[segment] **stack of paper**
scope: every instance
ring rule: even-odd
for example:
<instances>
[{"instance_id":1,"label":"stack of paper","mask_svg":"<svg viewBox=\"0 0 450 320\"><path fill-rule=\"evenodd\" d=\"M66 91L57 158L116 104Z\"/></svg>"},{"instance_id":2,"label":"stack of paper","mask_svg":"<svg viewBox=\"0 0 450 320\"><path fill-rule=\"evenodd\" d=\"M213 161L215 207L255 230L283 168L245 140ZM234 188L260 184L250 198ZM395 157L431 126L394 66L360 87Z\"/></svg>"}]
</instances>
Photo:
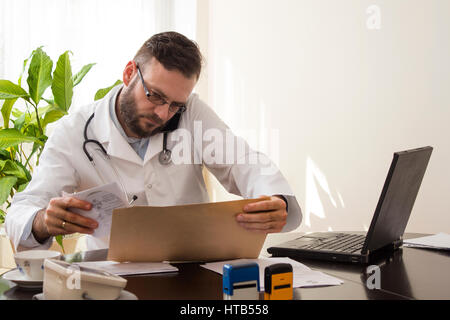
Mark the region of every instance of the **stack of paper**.
<instances>
[{"instance_id":1,"label":"stack of paper","mask_svg":"<svg viewBox=\"0 0 450 320\"><path fill-rule=\"evenodd\" d=\"M340 279L330 276L321 272L312 270L308 267L296 261L289 258L261 258L259 259L241 259L208 263L202 265L202 267L220 274L223 274L223 266L226 264L249 262L255 262L259 265L260 285L260 290L264 291L264 271L266 266L278 263L288 263L292 265L293 269L293 287L314 287L321 286L340 285L344 282Z\"/></svg>"},{"instance_id":2,"label":"stack of paper","mask_svg":"<svg viewBox=\"0 0 450 320\"><path fill-rule=\"evenodd\" d=\"M450 250L450 235L445 233L439 233L439 234L412 239L404 240L403 242L404 246L411 247L444 250Z\"/></svg>"},{"instance_id":3,"label":"stack of paper","mask_svg":"<svg viewBox=\"0 0 450 320\"><path fill-rule=\"evenodd\" d=\"M173 266L168 263L146 262L129 262L121 263L113 261L92 261L88 262L73 263L77 265L90 268L100 269L120 276L156 273L176 272L180 270Z\"/></svg>"}]
</instances>

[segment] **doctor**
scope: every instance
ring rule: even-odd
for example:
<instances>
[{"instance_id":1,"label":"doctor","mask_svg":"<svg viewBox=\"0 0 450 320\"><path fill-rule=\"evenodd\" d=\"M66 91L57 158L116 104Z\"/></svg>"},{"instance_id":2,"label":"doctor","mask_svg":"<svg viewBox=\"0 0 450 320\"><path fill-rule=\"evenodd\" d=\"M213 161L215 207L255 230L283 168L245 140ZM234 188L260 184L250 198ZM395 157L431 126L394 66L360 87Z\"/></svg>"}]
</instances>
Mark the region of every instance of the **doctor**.
<instances>
[{"instance_id":1,"label":"doctor","mask_svg":"<svg viewBox=\"0 0 450 320\"><path fill-rule=\"evenodd\" d=\"M230 130L217 116L193 91L201 72L201 54L196 44L179 33L167 32L153 36L141 47L132 61L128 62L123 72L123 84L114 88L102 99L81 108L60 120L47 142L32 180L25 191L16 194L6 217L6 230L16 249L34 248L45 249L51 246L53 236L80 233L88 234L86 242L88 249L108 248L108 239L101 239L90 236L98 226L98 221L71 212L69 208L91 209L92 204L67 196L62 196L62 192L72 193L116 181L129 201L137 197L135 204L161 206L208 202L208 196L202 173L203 166L207 167L229 192L248 198L253 198L265 195L271 196L269 200L248 205L235 219L242 227L255 232L269 233L294 230L301 222L301 210L287 182L277 168L268 173L261 170L269 164L273 169L273 163L264 155L254 151L241 139L231 134L232 141L245 147L245 153L230 156L230 148L215 148L213 152L208 144L194 139L194 131L200 127L203 132L215 132L230 137ZM254 156L263 161L255 163L248 160Z\"/></svg>"}]
</instances>

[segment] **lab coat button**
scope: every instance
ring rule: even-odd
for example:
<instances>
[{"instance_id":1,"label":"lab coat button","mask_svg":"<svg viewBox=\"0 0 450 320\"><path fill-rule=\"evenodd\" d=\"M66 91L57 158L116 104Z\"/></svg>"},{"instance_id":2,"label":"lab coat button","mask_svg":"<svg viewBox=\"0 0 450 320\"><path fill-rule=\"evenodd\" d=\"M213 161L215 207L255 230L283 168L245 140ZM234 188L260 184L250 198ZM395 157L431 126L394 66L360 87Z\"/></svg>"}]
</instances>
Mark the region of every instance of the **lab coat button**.
<instances>
[{"instance_id":1,"label":"lab coat button","mask_svg":"<svg viewBox=\"0 0 450 320\"><path fill-rule=\"evenodd\" d=\"M152 188L152 184L147 184L147 188L150 189Z\"/></svg>"}]
</instances>

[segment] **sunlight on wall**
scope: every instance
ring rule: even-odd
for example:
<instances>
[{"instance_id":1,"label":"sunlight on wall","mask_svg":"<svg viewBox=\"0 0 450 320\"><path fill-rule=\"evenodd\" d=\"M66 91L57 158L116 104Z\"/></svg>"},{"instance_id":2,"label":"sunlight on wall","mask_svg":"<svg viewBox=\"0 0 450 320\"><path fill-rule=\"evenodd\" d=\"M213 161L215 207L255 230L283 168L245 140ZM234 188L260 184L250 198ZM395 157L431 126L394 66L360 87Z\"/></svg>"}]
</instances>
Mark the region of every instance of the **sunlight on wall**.
<instances>
[{"instance_id":1,"label":"sunlight on wall","mask_svg":"<svg viewBox=\"0 0 450 320\"><path fill-rule=\"evenodd\" d=\"M313 160L308 155L306 163L306 186L304 219L306 227L312 228L311 216L313 215L321 219L325 219L327 212L325 212L320 193L319 186L323 192L325 192L329 200L334 208L338 208L338 205L331 193L328 182L326 177ZM340 207L345 208L344 202L340 193L338 191L338 195ZM328 231L333 230L329 226Z\"/></svg>"}]
</instances>

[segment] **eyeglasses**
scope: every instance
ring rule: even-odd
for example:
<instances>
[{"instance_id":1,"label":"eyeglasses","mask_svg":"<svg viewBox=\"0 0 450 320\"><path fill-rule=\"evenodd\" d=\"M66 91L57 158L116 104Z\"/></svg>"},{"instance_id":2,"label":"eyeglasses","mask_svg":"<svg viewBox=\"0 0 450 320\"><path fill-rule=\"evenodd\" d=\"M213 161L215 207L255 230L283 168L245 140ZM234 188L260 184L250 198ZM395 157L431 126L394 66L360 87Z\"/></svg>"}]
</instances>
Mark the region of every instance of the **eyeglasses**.
<instances>
[{"instance_id":1,"label":"eyeglasses","mask_svg":"<svg viewBox=\"0 0 450 320\"><path fill-rule=\"evenodd\" d=\"M186 110L186 106L183 104L176 102L169 103L159 94L150 89L150 90L146 87L142 74L139 67L137 66L138 73L140 78L146 95L148 100L152 103L158 105L162 105L169 104L169 111L173 113L182 113Z\"/></svg>"}]
</instances>

